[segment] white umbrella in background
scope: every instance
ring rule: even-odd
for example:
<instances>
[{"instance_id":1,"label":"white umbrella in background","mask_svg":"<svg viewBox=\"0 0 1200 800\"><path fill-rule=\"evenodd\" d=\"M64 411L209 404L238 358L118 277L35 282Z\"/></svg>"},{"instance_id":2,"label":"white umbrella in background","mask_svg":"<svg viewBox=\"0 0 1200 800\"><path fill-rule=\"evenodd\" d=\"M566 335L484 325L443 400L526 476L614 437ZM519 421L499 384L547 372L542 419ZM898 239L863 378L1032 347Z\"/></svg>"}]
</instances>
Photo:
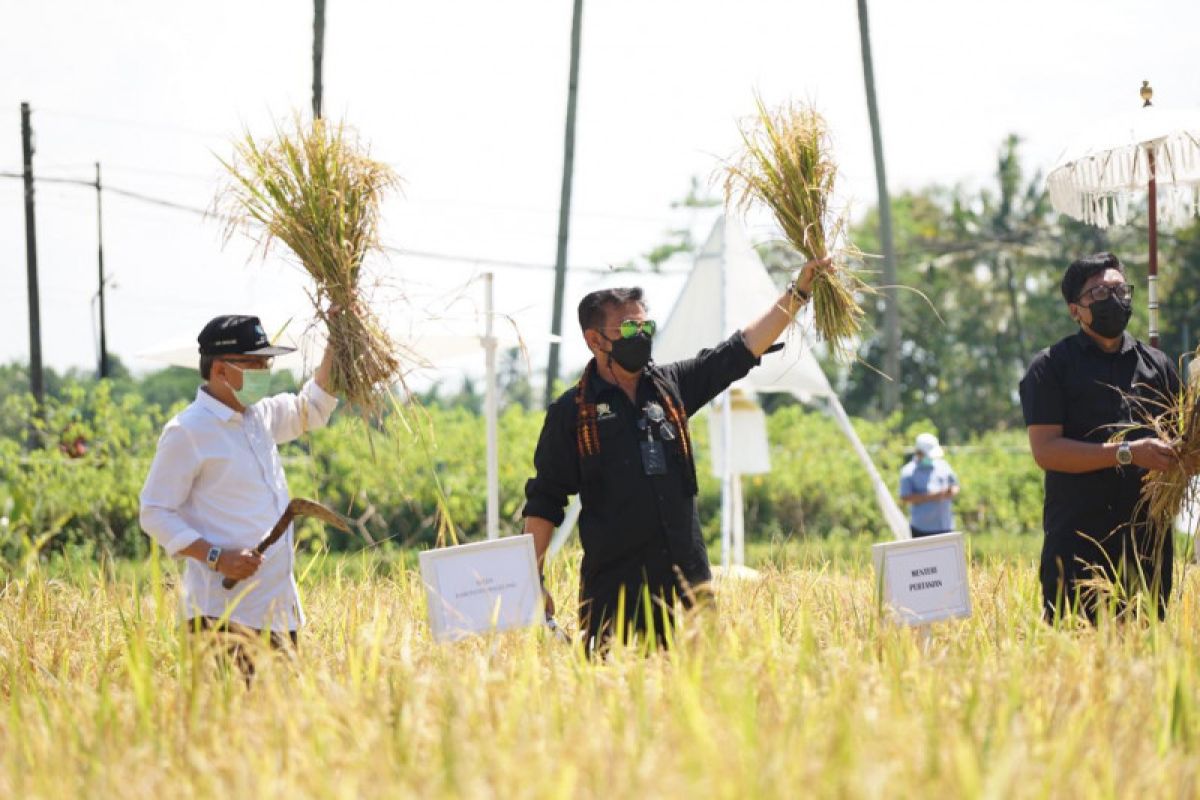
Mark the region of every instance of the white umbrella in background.
<instances>
[{"instance_id":1,"label":"white umbrella in background","mask_svg":"<svg viewBox=\"0 0 1200 800\"><path fill-rule=\"evenodd\" d=\"M1090 127L1086 135L1066 149L1045 180L1052 206L1061 213L1102 228L1127 223L1131 204L1143 197L1148 196L1149 238L1148 320L1150 344L1158 346L1157 241L1158 216L1161 210L1166 223L1182 222L1200 209L1200 110L1165 109L1152 105L1152 88L1144 81L1141 89L1142 109Z\"/></svg>"},{"instance_id":2,"label":"white umbrella in background","mask_svg":"<svg viewBox=\"0 0 1200 800\"><path fill-rule=\"evenodd\" d=\"M477 356L482 349L485 359L485 411L487 446L487 509L486 529L489 540L499 537L498 433L498 392L496 353L498 349L523 348L559 340L555 335L547 333L531 336L522 333L509 316L494 312L493 274L486 273L481 276L484 286L484 309L482 313L415 321L410 317L398 317L383 321L385 328L420 372L435 372L447 362ZM274 368L290 371L297 375L307 374L319 361L325 346L324 330L317 324L298 325L293 322L272 342L277 345L295 347L295 352L274 359ZM195 338L182 338L137 354L137 358L160 365L197 369L199 357ZM499 316L501 323L498 333L496 321Z\"/></svg>"}]
</instances>

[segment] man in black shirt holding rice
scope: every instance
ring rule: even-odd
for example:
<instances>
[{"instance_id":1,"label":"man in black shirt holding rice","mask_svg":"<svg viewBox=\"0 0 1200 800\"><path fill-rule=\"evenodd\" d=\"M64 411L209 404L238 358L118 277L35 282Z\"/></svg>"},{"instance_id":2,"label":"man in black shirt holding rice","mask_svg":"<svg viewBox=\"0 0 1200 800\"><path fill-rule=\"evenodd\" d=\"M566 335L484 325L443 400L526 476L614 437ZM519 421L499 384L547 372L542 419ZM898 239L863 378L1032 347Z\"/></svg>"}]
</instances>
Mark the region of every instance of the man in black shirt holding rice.
<instances>
[{"instance_id":1,"label":"man in black shirt holding rice","mask_svg":"<svg viewBox=\"0 0 1200 800\"><path fill-rule=\"evenodd\" d=\"M1121 425L1140 422L1161 410L1160 403L1180 388L1176 372L1164 353L1133 338L1125 329L1132 312L1133 287L1126 282L1123 266L1112 253L1101 253L1072 262L1060 285L1068 312L1081 329L1035 356L1019 386L1023 413L1034 458L1045 471L1044 540L1040 571L1045 618L1052 621L1070 607L1094 620L1105 603L1099 586L1114 585L1120 588L1110 599L1115 613L1125 611L1133 594L1144 590L1162 617L1172 584L1172 537L1154 535L1139 501L1142 478L1150 471L1167 469L1176 457L1173 447L1145 430L1131 432L1122 443L1109 441Z\"/></svg>"},{"instance_id":2,"label":"man in black shirt holding rice","mask_svg":"<svg viewBox=\"0 0 1200 800\"><path fill-rule=\"evenodd\" d=\"M589 648L602 647L610 635L649 632L662 644L676 599L688 607L711 578L708 555L701 534L696 506L697 480L688 419L733 382L745 376L788 326L801 306L808 301L815 270L829 265L826 259L807 263L789 289L757 320L713 348L700 351L694 359L658 366L650 358L655 329L638 288L601 290L585 295L578 308L579 324L593 356L578 383L549 406L534 457L536 476L526 483L526 531L533 535L540 566L569 496L578 493L583 504L579 524L583 551L580 586L580 621ZM622 631L613 631L619 618L624 624Z\"/></svg>"}]
</instances>

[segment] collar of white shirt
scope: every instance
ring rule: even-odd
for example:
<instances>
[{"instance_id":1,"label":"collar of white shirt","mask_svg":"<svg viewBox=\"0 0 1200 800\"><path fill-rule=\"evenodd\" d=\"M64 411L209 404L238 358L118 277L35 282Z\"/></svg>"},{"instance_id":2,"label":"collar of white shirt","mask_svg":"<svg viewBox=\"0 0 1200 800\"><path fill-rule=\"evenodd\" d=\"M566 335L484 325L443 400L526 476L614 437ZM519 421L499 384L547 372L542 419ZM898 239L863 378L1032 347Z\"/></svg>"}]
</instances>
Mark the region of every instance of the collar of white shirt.
<instances>
[{"instance_id":1,"label":"collar of white shirt","mask_svg":"<svg viewBox=\"0 0 1200 800\"><path fill-rule=\"evenodd\" d=\"M202 386L197 389L196 403L199 407L214 415L220 422L240 421L243 415L236 411L210 394Z\"/></svg>"}]
</instances>

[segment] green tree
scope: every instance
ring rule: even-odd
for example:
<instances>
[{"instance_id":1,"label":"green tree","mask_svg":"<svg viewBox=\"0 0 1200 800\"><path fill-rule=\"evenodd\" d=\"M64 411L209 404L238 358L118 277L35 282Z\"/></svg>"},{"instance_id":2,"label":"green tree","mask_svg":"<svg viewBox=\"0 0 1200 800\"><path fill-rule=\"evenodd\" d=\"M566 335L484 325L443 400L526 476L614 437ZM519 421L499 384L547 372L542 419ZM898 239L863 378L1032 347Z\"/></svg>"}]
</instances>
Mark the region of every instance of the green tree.
<instances>
[{"instance_id":1,"label":"green tree","mask_svg":"<svg viewBox=\"0 0 1200 800\"><path fill-rule=\"evenodd\" d=\"M1160 267L1160 326L1161 330L1160 347L1174 360L1178 361L1183 355L1194 352L1200 342L1200 219L1176 232L1168 238L1163 249L1166 257Z\"/></svg>"},{"instance_id":2,"label":"green tree","mask_svg":"<svg viewBox=\"0 0 1200 800\"><path fill-rule=\"evenodd\" d=\"M909 294L900 304L903 345L899 387L904 419L929 418L951 439L995 428L1020 426L1021 418L1016 394L1018 381L1033 354L1071 331L1057 288L1063 266L1081 252L1097 249L1094 241L1082 249L1076 239L1093 234L1061 223L1049 207L1040 174L1027 179L1019 160L1019 138L1010 135L997 153L996 184L974 194L937 187L895 198L892 204L896 227L900 282L925 295ZM884 376L877 370L857 366L846 373L844 387L850 413L878 414ZM874 211L853 233L864 252L878 252ZM883 336L874 331L860 350L868 365L882 364ZM882 298L877 298L870 311L880 320L884 312Z\"/></svg>"}]
</instances>

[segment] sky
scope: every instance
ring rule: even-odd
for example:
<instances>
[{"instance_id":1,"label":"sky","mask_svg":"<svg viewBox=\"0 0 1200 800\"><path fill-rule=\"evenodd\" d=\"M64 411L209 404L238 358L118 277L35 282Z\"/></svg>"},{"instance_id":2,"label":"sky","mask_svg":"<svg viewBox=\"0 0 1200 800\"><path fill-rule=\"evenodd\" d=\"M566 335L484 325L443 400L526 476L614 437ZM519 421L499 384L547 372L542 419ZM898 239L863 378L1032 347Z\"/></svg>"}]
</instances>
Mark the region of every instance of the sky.
<instances>
[{"instance_id":1,"label":"sky","mask_svg":"<svg viewBox=\"0 0 1200 800\"><path fill-rule=\"evenodd\" d=\"M379 314L474 331L485 270L495 272L496 309L516 322L529 343L534 368L545 365L556 249L572 8L570 0L453 1L328 0L324 79L326 116L351 123L404 181L385 207L382 239L397 249L436 256L392 254L371 264L386 289L375 296ZM701 241L719 212L672 209L696 177L706 186L723 159L736 152L739 120L751 113L756 90L769 105L792 99L811 101L828 117L841 170L838 196L856 214L875 203L875 180L860 54L856 3L800 0L585 0L563 359L570 373L587 355L571 320L577 299L594 288L631 283L630 275L605 272L655 247L670 229L689 225ZM99 160L105 184L197 208L209 207L222 180L218 160L242 131L266 136L276 122L310 107L312 7L310 0L215 0L185 4L146 0L0 0L0 173L21 171L19 103L31 103L37 176L92 179ZM872 43L889 185L893 193L937 184L976 187L989 183L1000 143L1010 132L1022 136L1025 164L1044 173L1091 122L1137 107L1140 81L1151 79L1160 106L1200 107L1200 72L1195 67L1195 31L1200 30L1200 3L1184 0L1006 0L871 2ZM208 318L221 313L257 313L270 331L311 317L306 277L282 254L256 259L242 236L226 241L214 219L109 194L103 207L109 348L137 371L157 366L138 355L190 343ZM88 188L42 183L37 188L37 233L44 359L47 366L92 368L96 361L96 194ZM0 362L27 361L29 349L22 182L0 178ZM688 259L676 259L662 276L642 277L655 315L664 317L683 284ZM756 241L773 236L768 222L755 217L748 225ZM445 365L445 381L475 363Z\"/></svg>"}]
</instances>

